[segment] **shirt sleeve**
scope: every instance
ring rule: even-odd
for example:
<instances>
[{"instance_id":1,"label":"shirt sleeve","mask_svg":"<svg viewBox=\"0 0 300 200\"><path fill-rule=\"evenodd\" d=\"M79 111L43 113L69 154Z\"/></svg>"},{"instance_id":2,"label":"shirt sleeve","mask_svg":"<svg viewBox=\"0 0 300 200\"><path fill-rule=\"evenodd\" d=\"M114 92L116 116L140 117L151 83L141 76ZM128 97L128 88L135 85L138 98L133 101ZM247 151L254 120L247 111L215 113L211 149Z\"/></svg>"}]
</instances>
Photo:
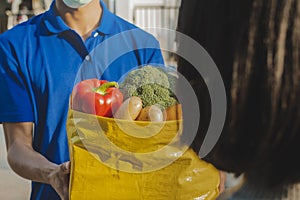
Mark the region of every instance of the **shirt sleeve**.
<instances>
[{"instance_id":1,"label":"shirt sleeve","mask_svg":"<svg viewBox=\"0 0 300 200\"><path fill-rule=\"evenodd\" d=\"M152 36L150 40L148 40L148 44L150 43L152 44L148 46L154 46L155 48L148 49L148 51L151 51L146 54L148 54L148 58L147 63L149 64L160 65L164 65L164 60L161 50L159 42L153 37L152 39Z\"/></svg>"},{"instance_id":2,"label":"shirt sleeve","mask_svg":"<svg viewBox=\"0 0 300 200\"><path fill-rule=\"evenodd\" d=\"M27 87L24 80L24 76L18 64L17 60L13 57L12 45L8 42L1 38L0 39L0 95L1 93L0 102L0 122L28 122L34 121L34 117L31 100Z\"/></svg>"}]
</instances>

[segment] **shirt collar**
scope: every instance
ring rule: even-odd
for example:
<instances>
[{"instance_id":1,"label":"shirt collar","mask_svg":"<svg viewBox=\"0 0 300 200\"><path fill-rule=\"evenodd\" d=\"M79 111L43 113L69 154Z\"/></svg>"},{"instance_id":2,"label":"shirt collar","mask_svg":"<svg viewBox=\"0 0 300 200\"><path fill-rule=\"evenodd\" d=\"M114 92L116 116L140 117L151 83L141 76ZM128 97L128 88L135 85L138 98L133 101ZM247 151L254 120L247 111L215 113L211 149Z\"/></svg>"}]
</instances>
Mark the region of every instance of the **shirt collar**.
<instances>
[{"instance_id":1,"label":"shirt collar","mask_svg":"<svg viewBox=\"0 0 300 200\"><path fill-rule=\"evenodd\" d=\"M55 5L55 1L53 1L51 5L49 10L45 13L45 17L44 21L45 25L49 32L56 34L70 29L63 20L57 13ZM100 1L102 9L102 14L101 19L99 25L96 29L96 31L102 34L106 35L113 34L115 31L114 24L116 16L108 10L108 9L105 4L101 1Z\"/></svg>"},{"instance_id":2,"label":"shirt collar","mask_svg":"<svg viewBox=\"0 0 300 200\"><path fill-rule=\"evenodd\" d=\"M102 14L101 19L99 25L95 30L105 35L113 34L116 33L115 23L116 17L113 13L110 12L103 1L100 1L102 9Z\"/></svg>"}]
</instances>

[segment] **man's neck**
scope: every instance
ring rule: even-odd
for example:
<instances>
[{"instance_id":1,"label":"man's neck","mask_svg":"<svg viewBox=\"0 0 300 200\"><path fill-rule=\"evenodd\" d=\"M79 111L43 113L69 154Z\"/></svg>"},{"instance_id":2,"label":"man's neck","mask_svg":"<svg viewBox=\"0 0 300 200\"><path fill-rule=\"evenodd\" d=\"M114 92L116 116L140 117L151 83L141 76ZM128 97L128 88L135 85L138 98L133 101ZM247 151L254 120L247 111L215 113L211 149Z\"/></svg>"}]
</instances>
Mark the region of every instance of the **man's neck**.
<instances>
[{"instance_id":1,"label":"man's neck","mask_svg":"<svg viewBox=\"0 0 300 200\"><path fill-rule=\"evenodd\" d=\"M93 0L88 4L79 8L75 9L70 8L65 5L62 1L63 0L56 0L56 8L58 12L58 13L69 27L77 32L82 38L84 40L88 38L93 30L99 26L99 23L101 18L102 12L102 8L99 0Z\"/></svg>"}]
</instances>

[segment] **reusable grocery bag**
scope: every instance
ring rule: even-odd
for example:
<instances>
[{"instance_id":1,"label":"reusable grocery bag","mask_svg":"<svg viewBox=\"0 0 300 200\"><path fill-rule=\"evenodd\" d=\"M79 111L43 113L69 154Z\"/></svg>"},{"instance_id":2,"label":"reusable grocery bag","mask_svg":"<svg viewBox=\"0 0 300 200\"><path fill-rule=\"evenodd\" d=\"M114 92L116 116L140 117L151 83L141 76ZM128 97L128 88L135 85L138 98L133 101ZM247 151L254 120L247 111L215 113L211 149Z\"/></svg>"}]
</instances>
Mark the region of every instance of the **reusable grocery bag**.
<instances>
[{"instance_id":1,"label":"reusable grocery bag","mask_svg":"<svg viewBox=\"0 0 300 200\"><path fill-rule=\"evenodd\" d=\"M129 121L111 118L101 117L76 111L69 109L67 124L67 129L70 153L71 164L70 185L70 200L77 200L176 200L196 200L214 199L218 196L219 172L210 164L200 159L196 153L190 148L186 147L184 153L180 152L176 146L184 147L180 140L180 136L182 133L182 120L177 120L161 122L149 122Z\"/></svg>"}]
</instances>

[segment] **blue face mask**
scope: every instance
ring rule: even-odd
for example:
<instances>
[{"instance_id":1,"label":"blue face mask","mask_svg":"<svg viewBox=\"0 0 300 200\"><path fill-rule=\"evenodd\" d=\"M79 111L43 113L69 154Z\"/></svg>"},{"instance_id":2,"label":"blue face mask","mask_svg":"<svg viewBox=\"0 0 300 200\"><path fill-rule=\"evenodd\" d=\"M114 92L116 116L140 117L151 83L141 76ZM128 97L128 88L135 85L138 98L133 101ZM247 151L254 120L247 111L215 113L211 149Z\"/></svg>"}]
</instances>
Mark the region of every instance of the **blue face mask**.
<instances>
[{"instance_id":1,"label":"blue face mask","mask_svg":"<svg viewBox=\"0 0 300 200\"><path fill-rule=\"evenodd\" d=\"M63 1L65 4L66 5L71 8L78 8L83 6L86 5L92 1L93 0L63 0Z\"/></svg>"}]
</instances>

